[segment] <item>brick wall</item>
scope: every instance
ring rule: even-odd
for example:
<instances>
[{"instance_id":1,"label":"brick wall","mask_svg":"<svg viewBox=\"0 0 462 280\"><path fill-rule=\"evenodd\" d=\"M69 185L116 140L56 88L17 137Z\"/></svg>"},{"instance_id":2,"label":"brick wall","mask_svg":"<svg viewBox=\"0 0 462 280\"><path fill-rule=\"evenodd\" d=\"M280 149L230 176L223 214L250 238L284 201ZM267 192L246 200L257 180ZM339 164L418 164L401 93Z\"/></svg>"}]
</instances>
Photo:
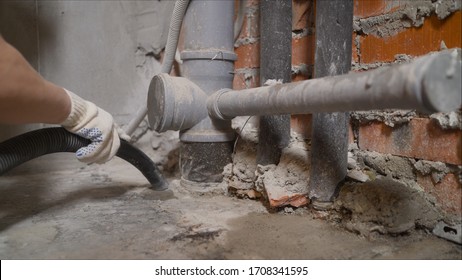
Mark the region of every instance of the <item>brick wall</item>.
<instances>
[{"instance_id":1,"label":"brick wall","mask_svg":"<svg viewBox=\"0 0 462 280\"><path fill-rule=\"evenodd\" d=\"M462 47L461 36L461 0L424 1L382 0L354 0L353 60L351 68L355 71L364 71L390 64L407 62L419 56L445 48L458 48ZM406 117L397 121L383 116L383 112L362 112L361 116L368 115L367 119L359 117L352 115L350 141L356 143L360 149L404 157L415 161L440 162L448 168L441 179L435 181L432 171L426 172L415 171L417 181L427 193L433 196L443 209L460 215L462 208L461 204L462 194L460 169L462 165L462 132L460 122L460 112L442 116L426 116L413 112L398 112ZM292 39L292 82L311 78L314 64L315 22L315 0L292 0L293 4ZM240 89L260 86L259 75L259 0L248 0L243 28L235 45L235 50L238 55L235 67L234 89ZM291 125L293 130L309 138L311 131L311 115L297 115L292 117ZM452 126L443 125L441 119L452 120ZM378 118L369 117L375 114Z\"/></svg>"},{"instance_id":2,"label":"brick wall","mask_svg":"<svg viewBox=\"0 0 462 280\"><path fill-rule=\"evenodd\" d=\"M405 62L430 52L438 51L444 48L458 48L462 47L461 36L461 0L424 1L355 0L354 12L353 59L352 65L354 70L368 70L388 64ZM460 123L449 127L439 124L437 116L427 116L414 113L405 121L400 120L397 124L378 118L374 121L360 121L361 118L352 118L355 140L361 150L375 151L380 153L396 155L414 160L433 163L440 162L446 165L447 171L438 179L431 175L437 171L427 172L415 171L416 179L420 186L435 199L441 208L451 213L461 215L462 209L461 203L462 195L460 168L462 164L462 132L460 122L460 112L451 114ZM449 119L449 115L441 117Z\"/></svg>"}]
</instances>

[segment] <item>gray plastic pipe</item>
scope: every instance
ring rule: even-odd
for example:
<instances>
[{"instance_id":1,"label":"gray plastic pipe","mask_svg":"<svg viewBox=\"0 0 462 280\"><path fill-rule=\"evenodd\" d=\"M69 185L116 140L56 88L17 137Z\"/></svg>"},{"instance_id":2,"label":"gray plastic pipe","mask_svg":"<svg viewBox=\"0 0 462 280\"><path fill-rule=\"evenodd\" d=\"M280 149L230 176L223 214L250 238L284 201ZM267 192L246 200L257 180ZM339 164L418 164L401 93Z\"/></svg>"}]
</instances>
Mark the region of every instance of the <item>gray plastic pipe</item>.
<instances>
[{"instance_id":1,"label":"gray plastic pipe","mask_svg":"<svg viewBox=\"0 0 462 280\"><path fill-rule=\"evenodd\" d=\"M239 90L220 90L208 98L207 103L208 112L212 118L225 120L240 116L291 114L298 114L318 112L339 112L382 109L416 109L424 113L447 112L459 109L461 105L461 63L457 50L452 50L424 56L409 64L391 66L360 73L353 73L337 76L321 78L286 84Z\"/></svg>"},{"instance_id":2,"label":"gray plastic pipe","mask_svg":"<svg viewBox=\"0 0 462 280\"><path fill-rule=\"evenodd\" d=\"M181 53L182 65L182 75L189 81L197 86L196 93L203 92L190 99L187 93L182 92L188 90L187 86L175 91L175 95L165 99L177 100L174 103L187 110L187 122L195 116L201 116L198 110L203 110L204 118L191 127L184 127L180 132L180 169L182 178L181 184L188 187L193 186L198 182L205 183L209 186L222 181L223 168L232 161L232 153L235 134L231 127L231 121L212 120L208 117L203 96L207 97L220 89L232 87L233 81L234 61L238 58L234 52L233 24L234 16L234 0L211 1L207 0L195 0L190 3L184 21L184 48ZM200 103L198 108L192 105L195 101ZM187 85L186 82L177 86ZM178 113L175 108L173 114ZM167 79L161 79L167 83Z\"/></svg>"},{"instance_id":3,"label":"gray plastic pipe","mask_svg":"<svg viewBox=\"0 0 462 280\"><path fill-rule=\"evenodd\" d=\"M165 54L161 68L161 73L170 73L174 60L183 19L190 1L191 0L176 0L169 27L169 31L167 41L165 49ZM133 133L137 128L146 115L148 110L147 107L144 106L138 110L135 116L129 123L125 129L125 132L129 135L133 134Z\"/></svg>"}]
</instances>

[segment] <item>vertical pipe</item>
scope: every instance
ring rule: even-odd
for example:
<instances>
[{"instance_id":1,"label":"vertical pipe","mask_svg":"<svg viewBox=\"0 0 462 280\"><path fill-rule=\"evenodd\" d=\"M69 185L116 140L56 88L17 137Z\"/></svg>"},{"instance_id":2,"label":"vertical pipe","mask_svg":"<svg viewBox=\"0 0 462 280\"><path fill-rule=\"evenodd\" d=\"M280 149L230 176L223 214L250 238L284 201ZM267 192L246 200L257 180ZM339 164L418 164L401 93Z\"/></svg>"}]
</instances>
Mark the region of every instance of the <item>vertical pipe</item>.
<instances>
[{"instance_id":1,"label":"vertical pipe","mask_svg":"<svg viewBox=\"0 0 462 280\"><path fill-rule=\"evenodd\" d=\"M260 81L263 83L269 79L281 80L284 84L291 81L291 50L292 28L292 0L262 0L260 4L260 20L261 36L260 65ZM275 116L260 116L259 142L257 154L257 163L263 165L274 164L278 164L281 154L282 149L288 145L290 137L290 115L279 115Z\"/></svg>"},{"instance_id":2,"label":"vertical pipe","mask_svg":"<svg viewBox=\"0 0 462 280\"><path fill-rule=\"evenodd\" d=\"M320 207L323 203L332 201L336 193L338 184L345 178L347 170L348 128L349 113L315 113L313 117L312 140L311 169L309 197ZM346 73L350 70L351 64L353 12L353 0L317 0L316 5L316 22L315 77L332 76Z\"/></svg>"},{"instance_id":3,"label":"vertical pipe","mask_svg":"<svg viewBox=\"0 0 462 280\"><path fill-rule=\"evenodd\" d=\"M234 0L215 1L191 0L183 22L184 40L184 50L180 53L183 61L182 71L184 76L201 88L208 96L223 88L232 88L234 64L236 57L234 51L233 32ZM222 181L222 173L224 166L231 162L231 156L233 148L233 141L235 137L230 121L222 121L206 118L190 129L180 131L181 146L180 151L180 167L183 184L194 185L195 182L206 183L213 183Z\"/></svg>"}]
</instances>

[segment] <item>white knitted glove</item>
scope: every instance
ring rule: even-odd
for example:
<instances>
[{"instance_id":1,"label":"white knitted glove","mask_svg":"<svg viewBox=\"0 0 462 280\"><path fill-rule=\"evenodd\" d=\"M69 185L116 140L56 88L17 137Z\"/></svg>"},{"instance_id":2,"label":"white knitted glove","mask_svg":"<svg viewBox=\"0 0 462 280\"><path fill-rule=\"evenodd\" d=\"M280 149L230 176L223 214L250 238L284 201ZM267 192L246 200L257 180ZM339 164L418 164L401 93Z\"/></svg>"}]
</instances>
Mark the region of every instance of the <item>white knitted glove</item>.
<instances>
[{"instance_id":1,"label":"white knitted glove","mask_svg":"<svg viewBox=\"0 0 462 280\"><path fill-rule=\"evenodd\" d=\"M103 163L108 161L114 157L120 146L120 142L118 130L118 126L114 122L113 117L109 113L98 107L93 103L85 100L67 90L65 90L70 97L72 106L71 112L65 121L61 125L67 130L80 136L91 140L91 144L85 147L80 148L76 153L77 159L88 164L93 163Z\"/></svg>"}]
</instances>

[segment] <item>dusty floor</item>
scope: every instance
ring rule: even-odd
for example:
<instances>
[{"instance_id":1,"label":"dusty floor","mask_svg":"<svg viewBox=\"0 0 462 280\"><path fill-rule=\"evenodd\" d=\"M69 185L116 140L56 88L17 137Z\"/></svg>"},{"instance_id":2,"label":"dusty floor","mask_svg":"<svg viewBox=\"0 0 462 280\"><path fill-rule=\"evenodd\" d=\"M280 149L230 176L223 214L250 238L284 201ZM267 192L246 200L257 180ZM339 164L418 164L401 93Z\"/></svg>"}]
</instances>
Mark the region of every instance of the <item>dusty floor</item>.
<instances>
[{"instance_id":1,"label":"dusty floor","mask_svg":"<svg viewBox=\"0 0 462 280\"><path fill-rule=\"evenodd\" d=\"M102 166L86 166L76 161L72 154L57 154L42 157L29 162L0 177L0 259L7 259L462 259L462 247L421 231L395 236L384 235L377 233L366 238L350 232L331 222L319 218L321 214L309 208L294 209L290 208L277 212L269 212L262 202L231 197L222 193L204 194L186 189L175 179L170 180L170 191L156 192L147 188L147 183L139 171L122 160L116 159Z\"/></svg>"}]
</instances>

